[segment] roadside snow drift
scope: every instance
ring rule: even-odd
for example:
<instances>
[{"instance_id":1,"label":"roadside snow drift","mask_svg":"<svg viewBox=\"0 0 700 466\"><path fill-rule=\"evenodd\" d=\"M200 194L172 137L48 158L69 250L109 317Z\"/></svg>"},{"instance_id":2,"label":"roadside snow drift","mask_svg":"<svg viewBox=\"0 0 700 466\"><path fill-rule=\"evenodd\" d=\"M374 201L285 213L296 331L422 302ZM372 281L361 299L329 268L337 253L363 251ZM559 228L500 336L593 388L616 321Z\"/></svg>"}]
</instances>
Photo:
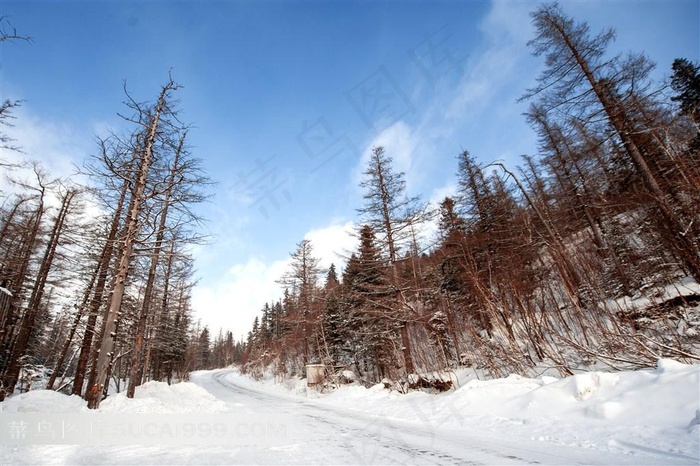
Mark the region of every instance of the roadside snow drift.
<instances>
[{"instance_id":1,"label":"roadside snow drift","mask_svg":"<svg viewBox=\"0 0 700 466\"><path fill-rule=\"evenodd\" d=\"M9 398L0 405L0 413L77 413L89 416L137 414L217 414L233 417L261 413L265 408L296 413L290 431L306 432L318 414L305 414L307 408L316 413L321 408L329 413L325 422L332 422L333 416L355 420L352 429L361 433L367 419L381 419L425 433L436 439L463 442L517 443L541 462L560 463L545 455L554 451L585 450L584 463L600 463L600 457L613 461L628 459L630 464L698 464L700 460L700 365L686 365L670 360L660 360L654 369L611 373L591 372L560 379L545 377L534 379L514 375L498 380L469 380L466 370L455 375L462 382L452 391L436 395L420 392L402 394L377 386L367 389L355 383L328 393L307 389L304 380L287 380L277 384L272 380L255 381L233 370L202 371L192 374L192 381L169 385L159 382L149 382L138 388L134 400L120 394L110 395L96 412L87 410L81 398L44 390L37 390ZM323 464L346 440L339 438L317 446L317 457L304 456L306 442L276 448L219 446L206 449L181 446L134 447L130 450L112 447L110 456L102 457L96 446L3 445L0 464L57 463L148 464L273 463L279 462ZM315 432L326 432L331 440L337 434L329 425L321 424ZM487 463L518 462L509 456L502 456L500 460L481 460ZM355 442L369 442L371 437L351 435ZM349 463L339 449L339 463Z\"/></svg>"},{"instance_id":2,"label":"roadside snow drift","mask_svg":"<svg viewBox=\"0 0 700 466\"><path fill-rule=\"evenodd\" d=\"M536 380L515 375L495 380L467 380L465 372L456 374L463 384L451 392L435 395L419 392L403 394L385 389L381 384L368 389L358 385L347 385L327 395L306 389L304 380L277 384L270 380L257 383L247 378L248 387L263 387L271 391L316 398L318 402L342 408L449 430L476 429L505 437L621 452L631 451L669 454L697 465L700 460L700 365L687 365L671 360L659 360L655 369L618 372L588 372L561 379L545 376Z\"/></svg>"}]
</instances>

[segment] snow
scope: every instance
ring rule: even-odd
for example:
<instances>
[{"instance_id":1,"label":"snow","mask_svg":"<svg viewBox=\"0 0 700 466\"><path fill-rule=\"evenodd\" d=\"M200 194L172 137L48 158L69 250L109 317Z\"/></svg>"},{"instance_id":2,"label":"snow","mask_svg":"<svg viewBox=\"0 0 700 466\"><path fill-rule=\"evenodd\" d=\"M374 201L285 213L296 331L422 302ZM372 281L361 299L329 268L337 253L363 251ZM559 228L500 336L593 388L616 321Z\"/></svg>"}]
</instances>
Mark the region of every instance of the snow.
<instances>
[{"instance_id":1,"label":"snow","mask_svg":"<svg viewBox=\"0 0 700 466\"><path fill-rule=\"evenodd\" d=\"M468 424L478 423L485 430L547 442L569 445L584 445L591 448L621 449L620 445L633 444L699 459L698 427L690 427L700 403L700 366L687 366L671 361L659 361L658 369L617 373L594 372L575 375L555 382L549 379L529 379L513 375L503 379L487 381L472 380L454 392L436 396L420 393L401 396L382 390L366 390L360 387L347 387L323 398L323 402L401 419L422 421L428 419L437 425L458 429Z\"/></svg>"},{"instance_id":2,"label":"snow","mask_svg":"<svg viewBox=\"0 0 700 466\"><path fill-rule=\"evenodd\" d=\"M69 396L50 390L35 390L7 398L4 402L0 403L0 413L4 412L13 413L65 413L88 412L85 401L80 397L75 395Z\"/></svg>"},{"instance_id":3,"label":"snow","mask_svg":"<svg viewBox=\"0 0 700 466\"><path fill-rule=\"evenodd\" d=\"M215 413L226 412L230 409L227 404L218 400L204 389L193 383L179 383L172 385L162 382L150 381L138 387L133 399L127 398L124 392L108 397L101 403L99 411L109 413L151 413L155 414L186 413Z\"/></svg>"},{"instance_id":4,"label":"snow","mask_svg":"<svg viewBox=\"0 0 700 466\"><path fill-rule=\"evenodd\" d=\"M356 382L325 393L307 388L304 380L253 380L233 370L203 371L192 374L192 381L170 385L151 381L138 388L134 400L120 394L109 396L97 411L89 411L81 398L39 389L11 397L0 405L0 413L81 413L86 416L157 414L240 416L293 413L287 444L263 447L219 446L143 446L129 450L116 446L107 447L110 454L102 457L94 445L11 445L1 447L0 464L66 463L95 464L210 464L251 463L284 464L435 463L476 462L486 464L516 464L532 460L547 464L575 463L640 464L698 464L700 460L700 365L687 365L671 360L659 360L655 369L618 372L587 372L560 379L548 376L529 378L513 375L498 380L475 380L466 370L456 371L457 389L437 395L418 391L402 394L381 384L367 389ZM306 436L316 437L312 451L308 450ZM405 442L401 448L391 444Z\"/></svg>"}]
</instances>

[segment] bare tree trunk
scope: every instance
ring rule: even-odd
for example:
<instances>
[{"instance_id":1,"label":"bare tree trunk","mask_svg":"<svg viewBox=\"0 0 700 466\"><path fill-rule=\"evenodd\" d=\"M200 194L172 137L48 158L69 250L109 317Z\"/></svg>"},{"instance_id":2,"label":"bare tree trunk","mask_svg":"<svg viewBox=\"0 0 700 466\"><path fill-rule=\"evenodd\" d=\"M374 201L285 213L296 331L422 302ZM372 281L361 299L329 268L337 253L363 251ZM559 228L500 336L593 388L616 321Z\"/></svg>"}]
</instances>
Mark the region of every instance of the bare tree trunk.
<instances>
[{"instance_id":1,"label":"bare tree trunk","mask_svg":"<svg viewBox=\"0 0 700 466\"><path fill-rule=\"evenodd\" d=\"M136 386L141 384L144 370L143 355L142 353L148 318L150 313L153 290L155 286L156 271L159 262L162 245L166 228L167 217L170 204L171 195L175 185L175 181L179 168L180 153L181 153L186 135L186 133L181 136L174 158L167 187L166 188L157 232L145 289L143 301L140 313L137 331L134 342L129 381L127 391L127 397L133 398Z\"/></svg>"},{"instance_id":2,"label":"bare tree trunk","mask_svg":"<svg viewBox=\"0 0 700 466\"><path fill-rule=\"evenodd\" d=\"M671 243L693 277L700 283L700 259L697 248L685 233L686 229L667 201L666 196L650 169L644 157L631 137L632 125L621 102L611 92L602 81L597 78L589 67L587 60L583 57L567 32L561 24L549 18L549 24L557 30L592 89L603 108L611 125L620 139L626 152L633 162L636 168L650 192L653 200L671 236Z\"/></svg>"},{"instance_id":3,"label":"bare tree trunk","mask_svg":"<svg viewBox=\"0 0 700 466\"><path fill-rule=\"evenodd\" d=\"M72 393L80 396L82 393L85 375L87 371L89 360L93 361L93 368L95 367L98 355L97 350L93 350L93 339L99 310L103 300L110 263L112 259L116 242L130 180L124 180L123 184L108 236L105 242L96 270L98 277L89 306L89 312L75 375ZM95 371L91 371L91 375L86 393L86 399L95 383L94 377ZM102 333L98 339L102 340Z\"/></svg>"},{"instance_id":4,"label":"bare tree trunk","mask_svg":"<svg viewBox=\"0 0 700 466\"><path fill-rule=\"evenodd\" d=\"M107 376L114 347L116 321L121 309L121 305L125 289L125 285L129 267L133 253L134 242L140 230L139 219L145 191L147 178L155 143L161 115L165 108L166 93L174 87L172 81L162 89L144 141L138 168L138 177L135 181L132 193L133 204L130 211L120 260L115 278L114 287L106 321L105 330L97 362L97 384L108 383ZM98 408L103 396L103 387L97 387L94 408Z\"/></svg>"},{"instance_id":5,"label":"bare tree trunk","mask_svg":"<svg viewBox=\"0 0 700 466\"><path fill-rule=\"evenodd\" d=\"M12 353L9 366L3 378L3 383L9 393L13 392L18 378L21 365L21 358L25 353L44 292L46 281L54 259L56 250L66 219L70 204L75 194L74 190L68 190L63 199L60 211L55 221L53 229L31 294Z\"/></svg>"}]
</instances>

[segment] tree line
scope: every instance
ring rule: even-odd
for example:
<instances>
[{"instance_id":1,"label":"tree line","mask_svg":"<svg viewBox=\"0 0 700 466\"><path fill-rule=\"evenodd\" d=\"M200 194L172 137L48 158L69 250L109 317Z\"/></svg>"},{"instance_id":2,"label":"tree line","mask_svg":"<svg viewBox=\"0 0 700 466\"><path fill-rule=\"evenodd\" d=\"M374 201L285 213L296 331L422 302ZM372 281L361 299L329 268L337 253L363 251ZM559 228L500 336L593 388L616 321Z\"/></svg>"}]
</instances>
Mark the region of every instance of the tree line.
<instances>
[{"instance_id":1,"label":"tree line","mask_svg":"<svg viewBox=\"0 0 700 466\"><path fill-rule=\"evenodd\" d=\"M534 367L550 366L569 376L576 368L600 362L614 368L649 366L663 356L698 362L700 342L695 293L664 293L684 280L700 282L700 66L682 57L674 61L670 80L654 81L649 76L655 65L642 53L612 56L607 52L615 33L609 29L595 34L555 4L544 4L531 14L537 35L529 44L534 54L544 58L545 67L533 88L525 90L522 100L530 103L525 116L538 136L538 154L525 156L514 170L500 162L481 164L467 150L456 156L457 193L434 208L407 193L403 173L396 171L386 147L373 147L363 177L364 205L358 209L357 245L341 275L334 267L321 271L310 240L301 241L291 256L291 268L280 280L285 297L265 305L247 338L240 362L254 376L267 371L287 375L304 375L306 364L319 363L339 373L348 368L369 383L468 365L494 377L531 371ZM438 233L434 238L424 239L426 227L437 221Z\"/></svg>"},{"instance_id":2,"label":"tree line","mask_svg":"<svg viewBox=\"0 0 700 466\"><path fill-rule=\"evenodd\" d=\"M213 360L208 332L193 321L190 297L195 281L191 246L203 242L202 220L194 208L206 200L211 183L187 143L188 126L180 121L175 95L181 86L169 78L152 102L136 101L125 88L125 111L122 115L124 131L98 138L96 152L78 168L75 179L53 177L37 162L12 163L0 160L7 182L0 191L0 397L12 392L27 372L42 367L49 376L47 386L85 397L94 409L108 393L110 382L119 388L123 380L128 397L133 397L135 388L146 380L183 380L191 370L208 367ZM232 361L236 347L230 334L217 339L219 359ZM0 113L1 122L6 125L20 102L6 102ZM8 150L17 150L6 135L2 140Z\"/></svg>"}]
</instances>

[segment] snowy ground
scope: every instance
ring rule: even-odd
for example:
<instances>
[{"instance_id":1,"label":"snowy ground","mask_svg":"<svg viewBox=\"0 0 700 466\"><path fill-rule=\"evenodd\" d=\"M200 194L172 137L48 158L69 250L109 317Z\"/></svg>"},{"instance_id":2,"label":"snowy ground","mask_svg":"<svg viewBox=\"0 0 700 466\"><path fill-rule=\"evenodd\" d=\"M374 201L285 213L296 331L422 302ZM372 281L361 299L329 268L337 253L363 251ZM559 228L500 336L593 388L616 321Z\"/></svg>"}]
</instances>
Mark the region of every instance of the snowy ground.
<instances>
[{"instance_id":1,"label":"snowy ground","mask_svg":"<svg viewBox=\"0 0 700 466\"><path fill-rule=\"evenodd\" d=\"M171 385L151 381L138 389L136 398L131 400L120 394L108 397L97 412L85 409L83 400L40 389L0 402L0 465L75 464L519 464L700 464L700 366L689 366L662 359L656 369L614 373L590 372L559 380L551 378L527 379L516 376L490 381L469 380L454 391L438 395L417 392L404 395L378 387L345 386L333 392L320 394L305 388L302 381L256 382L231 370L194 372L191 382ZM133 422L128 431L103 431L104 438L86 433L72 445L46 445L35 433L66 419L84 422ZM18 420L26 420L28 435L19 439ZM95 439L109 439L109 445L97 444ZM186 430L195 424L200 431Z\"/></svg>"}]
</instances>

